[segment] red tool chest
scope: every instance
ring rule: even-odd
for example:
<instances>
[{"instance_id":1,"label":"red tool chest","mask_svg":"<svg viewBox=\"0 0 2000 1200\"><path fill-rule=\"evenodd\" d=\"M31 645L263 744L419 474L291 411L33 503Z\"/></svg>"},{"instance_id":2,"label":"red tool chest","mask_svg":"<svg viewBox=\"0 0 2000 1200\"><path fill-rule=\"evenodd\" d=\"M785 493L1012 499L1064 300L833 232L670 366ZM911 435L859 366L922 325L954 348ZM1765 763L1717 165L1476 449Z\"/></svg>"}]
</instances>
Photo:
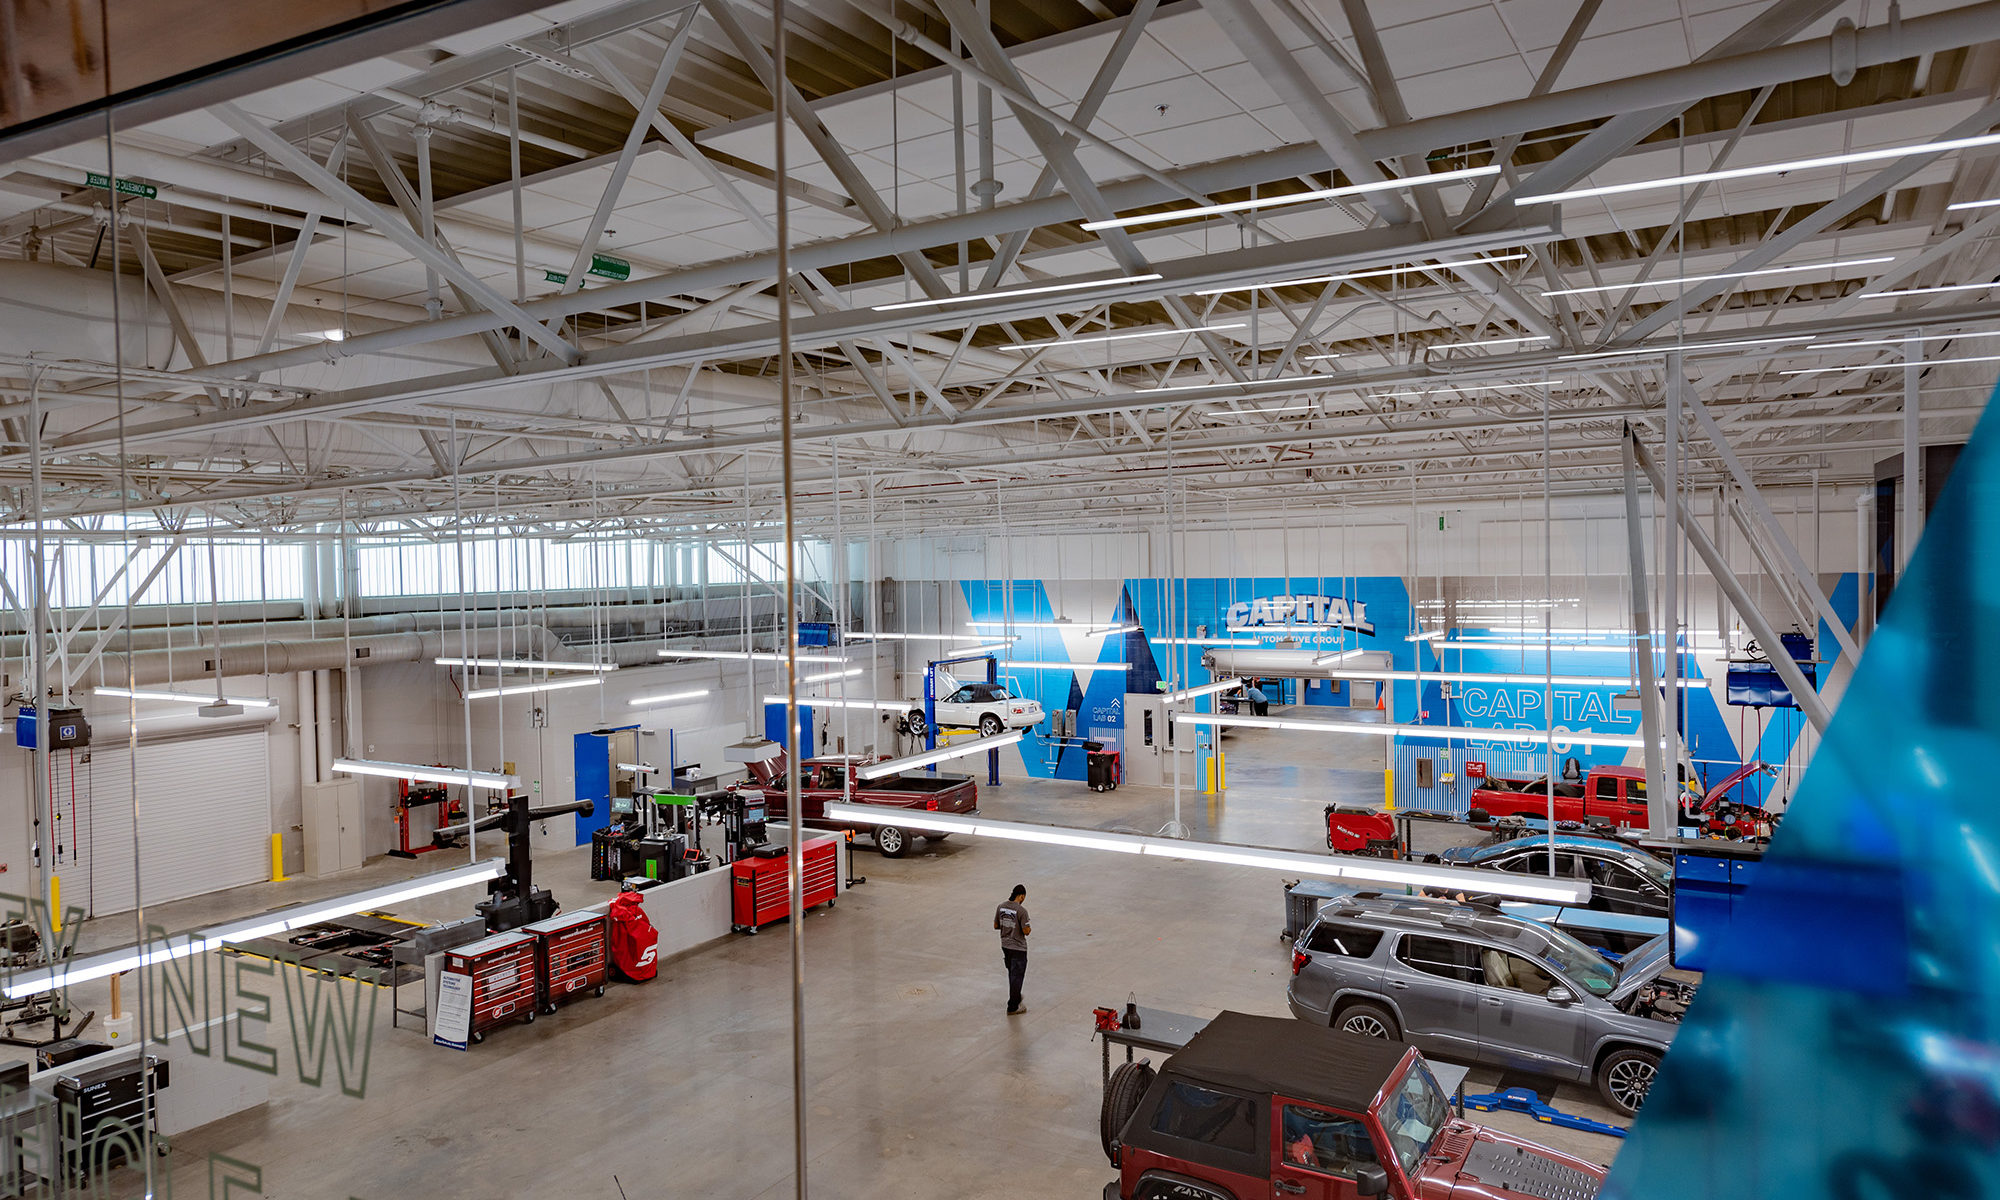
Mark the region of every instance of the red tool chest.
<instances>
[{"instance_id":1,"label":"red tool chest","mask_svg":"<svg viewBox=\"0 0 2000 1200\"><path fill-rule=\"evenodd\" d=\"M534 1022L539 992L537 938L519 931L497 934L446 952L444 971L471 976L472 985L472 1011L469 1036L474 1043L482 1042L486 1031L512 1020Z\"/></svg>"},{"instance_id":2,"label":"red tool chest","mask_svg":"<svg viewBox=\"0 0 2000 1200\"><path fill-rule=\"evenodd\" d=\"M590 989L595 996L604 995L607 970L608 944L608 915L602 912L587 911L553 917L521 928L536 939L542 983L543 1011L553 1013L558 1003Z\"/></svg>"},{"instance_id":3,"label":"red tool chest","mask_svg":"<svg viewBox=\"0 0 2000 1200\"><path fill-rule=\"evenodd\" d=\"M787 857L782 853L772 857L747 856L732 863L732 929L753 934L762 926L790 915ZM838 843L833 837L808 839L803 845L802 870L803 907L809 909L822 903L834 905L838 889Z\"/></svg>"}]
</instances>

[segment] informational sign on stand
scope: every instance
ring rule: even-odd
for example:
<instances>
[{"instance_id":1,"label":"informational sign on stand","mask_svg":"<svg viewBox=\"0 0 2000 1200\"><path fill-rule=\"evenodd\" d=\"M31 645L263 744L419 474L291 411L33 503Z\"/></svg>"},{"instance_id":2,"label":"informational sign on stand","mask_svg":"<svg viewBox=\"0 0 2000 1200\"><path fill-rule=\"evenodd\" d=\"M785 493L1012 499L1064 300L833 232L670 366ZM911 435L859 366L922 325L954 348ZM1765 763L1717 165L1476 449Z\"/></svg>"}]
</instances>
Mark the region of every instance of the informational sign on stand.
<instances>
[{"instance_id":1,"label":"informational sign on stand","mask_svg":"<svg viewBox=\"0 0 2000 1200\"><path fill-rule=\"evenodd\" d=\"M435 1044L463 1051L467 1049L472 1011L472 980L470 975L446 972L440 975L433 1039Z\"/></svg>"}]
</instances>

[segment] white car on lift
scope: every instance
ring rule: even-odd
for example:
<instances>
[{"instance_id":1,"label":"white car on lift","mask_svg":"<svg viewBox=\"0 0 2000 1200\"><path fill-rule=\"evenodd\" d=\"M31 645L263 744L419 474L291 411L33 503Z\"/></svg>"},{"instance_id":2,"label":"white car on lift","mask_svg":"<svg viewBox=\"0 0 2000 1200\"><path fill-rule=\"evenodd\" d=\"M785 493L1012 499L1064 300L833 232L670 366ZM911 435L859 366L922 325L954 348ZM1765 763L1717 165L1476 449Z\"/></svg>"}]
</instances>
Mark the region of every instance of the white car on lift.
<instances>
[{"instance_id":1,"label":"white car on lift","mask_svg":"<svg viewBox=\"0 0 2000 1200\"><path fill-rule=\"evenodd\" d=\"M962 685L934 702L937 725L942 729L963 728L976 729L984 736L994 736L1008 729L1032 727L1042 722L1045 713L1038 702L1014 695L1006 686L998 683L975 682ZM910 733L921 738L927 730L928 724L923 708L919 706L911 709L906 718Z\"/></svg>"}]
</instances>

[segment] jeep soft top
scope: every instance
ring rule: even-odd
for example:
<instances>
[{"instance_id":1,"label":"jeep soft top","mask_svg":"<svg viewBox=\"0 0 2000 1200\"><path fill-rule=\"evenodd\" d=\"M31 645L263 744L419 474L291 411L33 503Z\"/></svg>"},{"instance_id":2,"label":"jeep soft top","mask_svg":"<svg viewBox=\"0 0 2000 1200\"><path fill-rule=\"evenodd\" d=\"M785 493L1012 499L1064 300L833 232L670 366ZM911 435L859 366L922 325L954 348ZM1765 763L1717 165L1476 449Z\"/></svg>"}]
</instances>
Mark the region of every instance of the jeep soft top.
<instances>
[{"instance_id":1,"label":"jeep soft top","mask_svg":"<svg viewBox=\"0 0 2000 1200\"><path fill-rule=\"evenodd\" d=\"M1408 1045L1325 1028L1303 1027L1294 1019L1224 1011L1167 1061L1166 1073L1251 1093L1275 1093L1348 1111L1365 1112L1412 1051Z\"/></svg>"}]
</instances>

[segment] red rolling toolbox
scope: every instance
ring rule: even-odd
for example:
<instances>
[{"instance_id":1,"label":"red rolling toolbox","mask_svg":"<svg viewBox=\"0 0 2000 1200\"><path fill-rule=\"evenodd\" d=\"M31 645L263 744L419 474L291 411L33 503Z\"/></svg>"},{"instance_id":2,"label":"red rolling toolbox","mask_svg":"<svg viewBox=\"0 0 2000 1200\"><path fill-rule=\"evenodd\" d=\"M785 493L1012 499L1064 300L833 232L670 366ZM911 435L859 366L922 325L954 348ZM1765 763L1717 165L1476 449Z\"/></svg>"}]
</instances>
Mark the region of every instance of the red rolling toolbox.
<instances>
[{"instance_id":1,"label":"red rolling toolbox","mask_svg":"<svg viewBox=\"0 0 2000 1200\"><path fill-rule=\"evenodd\" d=\"M447 951L443 969L449 973L468 975L472 981L472 1009L469 1038L475 1043L483 1042L486 1031L512 1020L532 1023L536 1017L540 973L538 967L537 938L522 932L505 932Z\"/></svg>"},{"instance_id":2,"label":"red rolling toolbox","mask_svg":"<svg viewBox=\"0 0 2000 1200\"><path fill-rule=\"evenodd\" d=\"M602 912L585 911L556 917L524 926L521 931L533 935L536 940L542 981L542 1005L545 1012L554 1013L558 1003L590 989L595 996L604 995L608 957L608 915Z\"/></svg>"},{"instance_id":3,"label":"red rolling toolbox","mask_svg":"<svg viewBox=\"0 0 2000 1200\"><path fill-rule=\"evenodd\" d=\"M754 934L762 926L787 917L790 910L786 847L767 847L776 854L766 857L756 852L732 863L732 930ZM821 837L808 840L803 844L802 865L803 907L809 909L822 903L834 905L838 889L838 844L835 838Z\"/></svg>"}]
</instances>

